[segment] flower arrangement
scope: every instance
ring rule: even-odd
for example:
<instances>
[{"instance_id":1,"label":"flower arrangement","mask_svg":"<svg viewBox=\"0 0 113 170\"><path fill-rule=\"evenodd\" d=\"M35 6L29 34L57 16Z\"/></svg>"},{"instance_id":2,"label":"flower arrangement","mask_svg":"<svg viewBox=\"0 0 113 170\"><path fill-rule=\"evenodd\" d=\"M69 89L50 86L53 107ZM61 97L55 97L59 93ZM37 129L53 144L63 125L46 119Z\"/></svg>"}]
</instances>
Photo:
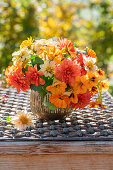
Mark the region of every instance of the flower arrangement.
<instances>
[{"instance_id":1,"label":"flower arrangement","mask_svg":"<svg viewBox=\"0 0 113 170\"><path fill-rule=\"evenodd\" d=\"M88 105L91 107L99 107L103 108L105 107L102 103L101 91L107 91L109 86L109 81L106 79L104 79L104 71L97 67L97 56L93 49L87 48L82 51L78 50L70 40L66 39L59 39L58 41L54 41L51 39L47 40L43 39L34 41L31 37L21 43L19 51L15 51L12 55L13 65L8 67L5 73L8 83L13 88L17 88L17 93L21 90L25 92L29 89L33 90L38 92L44 102L45 95L49 93L49 102L44 103L49 109L54 110L60 108L64 109L70 107L74 109L81 109ZM92 95L98 93L98 98L94 101L90 102Z\"/></svg>"}]
</instances>

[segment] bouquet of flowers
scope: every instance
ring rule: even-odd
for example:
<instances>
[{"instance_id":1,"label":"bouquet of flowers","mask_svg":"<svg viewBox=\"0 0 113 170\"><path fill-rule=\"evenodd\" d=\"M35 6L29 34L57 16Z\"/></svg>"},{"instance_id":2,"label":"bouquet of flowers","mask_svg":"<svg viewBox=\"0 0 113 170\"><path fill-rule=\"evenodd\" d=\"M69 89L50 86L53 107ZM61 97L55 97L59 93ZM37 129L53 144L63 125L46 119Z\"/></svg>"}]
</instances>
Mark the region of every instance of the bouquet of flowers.
<instances>
[{"instance_id":1,"label":"bouquet of flowers","mask_svg":"<svg viewBox=\"0 0 113 170\"><path fill-rule=\"evenodd\" d=\"M49 101L45 103L45 106L52 110L59 108L65 108L70 107L74 109L80 108L79 109L83 108L88 105L91 107L99 107L103 108L105 107L102 103L102 98L101 91L107 91L109 86L109 81L106 79L104 79L104 71L97 67L96 62L97 64L97 57L95 52L91 48L87 48L82 51L78 50L75 46L70 40L66 39L59 39L58 41L54 41L51 39L47 40L43 39L34 41L31 37L21 43L19 51L15 51L12 55L13 65L8 67L5 73L8 83L13 88L17 88L17 93L21 90L25 92L29 89L33 90L38 92L44 102L45 95L49 93ZM94 101L90 102L92 95L98 93L98 98Z\"/></svg>"}]
</instances>

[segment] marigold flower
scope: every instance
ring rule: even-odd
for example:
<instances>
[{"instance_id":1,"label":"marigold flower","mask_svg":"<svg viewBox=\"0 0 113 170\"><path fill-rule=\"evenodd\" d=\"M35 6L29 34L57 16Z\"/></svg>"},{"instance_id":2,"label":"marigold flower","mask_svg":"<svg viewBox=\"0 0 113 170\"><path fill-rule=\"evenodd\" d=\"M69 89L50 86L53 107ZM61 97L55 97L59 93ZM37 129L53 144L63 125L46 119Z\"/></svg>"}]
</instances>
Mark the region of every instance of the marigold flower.
<instances>
[{"instance_id":1,"label":"marigold flower","mask_svg":"<svg viewBox=\"0 0 113 170\"><path fill-rule=\"evenodd\" d=\"M92 94L88 89L87 92L83 94L79 94L77 95L78 101L76 104L72 103L71 102L71 107L75 109L79 108L80 109L81 109L88 105L90 101Z\"/></svg>"},{"instance_id":2,"label":"marigold flower","mask_svg":"<svg viewBox=\"0 0 113 170\"><path fill-rule=\"evenodd\" d=\"M93 58L97 58L95 51L89 48L87 50L88 57L89 56Z\"/></svg>"},{"instance_id":3,"label":"marigold flower","mask_svg":"<svg viewBox=\"0 0 113 170\"><path fill-rule=\"evenodd\" d=\"M23 91L26 92L26 90L30 89L30 85L29 81L25 76L23 72L22 74L22 70L19 68L15 71L10 72L10 74L8 76L8 84L12 86L12 88L17 88L17 92L20 92L21 89Z\"/></svg>"},{"instance_id":4,"label":"marigold flower","mask_svg":"<svg viewBox=\"0 0 113 170\"><path fill-rule=\"evenodd\" d=\"M61 49L64 53L67 52L73 59L76 55L76 47L75 49L73 44L70 40L64 39L60 39L58 42L58 44L60 48L60 51Z\"/></svg>"},{"instance_id":5,"label":"marigold flower","mask_svg":"<svg viewBox=\"0 0 113 170\"><path fill-rule=\"evenodd\" d=\"M20 46L21 48L26 47L28 47L29 48L33 42L33 40L31 36L30 35L30 39L29 37L28 39L23 41Z\"/></svg>"},{"instance_id":6,"label":"marigold flower","mask_svg":"<svg viewBox=\"0 0 113 170\"><path fill-rule=\"evenodd\" d=\"M40 69L41 67L40 71L42 71L46 78L47 77L49 76L50 77L52 77L52 76L55 72L56 62L54 61L50 61L50 63L47 59L44 63L45 64L40 65Z\"/></svg>"},{"instance_id":7,"label":"marigold flower","mask_svg":"<svg viewBox=\"0 0 113 170\"><path fill-rule=\"evenodd\" d=\"M67 86L65 83L66 82L60 82L56 83L52 84L54 85L49 86L48 85L46 89L49 91L51 91L52 94L64 94L65 90Z\"/></svg>"},{"instance_id":8,"label":"marigold flower","mask_svg":"<svg viewBox=\"0 0 113 170\"><path fill-rule=\"evenodd\" d=\"M86 76L87 76L86 85L88 88L92 88L92 87L97 85L99 80L99 77L97 73L95 72L91 72L89 71Z\"/></svg>"},{"instance_id":9,"label":"marigold flower","mask_svg":"<svg viewBox=\"0 0 113 170\"><path fill-rule=\"evenodd\" d=\"M25 111L17 111L17 115L16 115L12 118L12 122L18 130L26 130L27 127L32 126L33 126L33 117L29 114L31 113L27 113L26 109Z\"/></svg>"},{"instance_id":10,"label":"marigold flower","mask_svg":"<svg viewBox=\"0 0 113 170\"><path fill-rule=\"evenodd\" d=\"M98 68L97 73L100 75L98 76L103 76L105 73L103 70L99 69Z\"/></svg>"},{"instance_id":11,"label":"marigold flower","mask_svg":"<svg viewBox=\"0 0 113 170\"><path fill-rule=\"evenodd\" d=\"M75 92L76 90L76 94L81 94L86 93L87 89L86 78L86 76L77 76L75 79L75 81L73 85L72 85Z\"/></svg>"},{"instance_id":12,"label":"marigold flower","mask_svg":"<svg viewBox=\"0 0 113 170\"><path fill-rule=\"evenodd\" d=\"M99 82L99 90L104 92L108 90L109 89L110 81L109 83L108 79L104 80Z\"/></svg>"},{"instance_id":13,"label":"marigold flower","mask_svg":"<svg viewBox=\"0 0 113 170\"><path fill-rule=\"evenodd\" d=\"M70 102L69 97L64 95L60 95L52 94L53 95L49 97L50 102L53 104L57 107L61 108L65 108L69 107Z\"/></svg>"},{"instance_id":14,"label":"marigold flower","mask_svg":"<svg viewBox=\"0 0 113 170\"><path fill-rule=\"evenodd\" d=\"M41 75L42 77L43 73L42 71L38 71L37 68L37 63L34 67L33 69L31 66L28 66L28 71L26 71L26 77L30 82L30 84L33 84L37 86L41 84L42 85L46 84L45 83L45 80L40 77Z\"/></svg>"},{"instance_id":15,"label":"marigold flower","mask_svg":"<svg viewBox=\"0 0 113 170\"><path fill-rule=\"evenodd\" d=\"M56 65L55 73L55 77L60 81L68 83L70 85L74 83L75 79L75 77L80 75L81 74L80 69L81 69L79 64L78 64L76 60L73 61L71 58L65 58L62 62Z\"/></svg>"}]
</instances>

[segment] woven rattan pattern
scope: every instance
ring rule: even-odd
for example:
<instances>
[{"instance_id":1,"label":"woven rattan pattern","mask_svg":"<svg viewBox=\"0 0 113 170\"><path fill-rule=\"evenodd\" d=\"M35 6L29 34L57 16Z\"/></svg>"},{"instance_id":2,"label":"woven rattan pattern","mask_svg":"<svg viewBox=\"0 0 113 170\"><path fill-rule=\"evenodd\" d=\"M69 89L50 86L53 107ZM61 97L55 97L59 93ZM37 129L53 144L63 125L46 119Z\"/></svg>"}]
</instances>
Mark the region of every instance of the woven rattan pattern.
<instances>
[{"instance_id":1,"label":"woven rattan pattern","mask_svg":"<svg viewBox=\"0 0 113 170\"><path fill-rule=\"evenodd\" d=\"M47 140L52 141L61 141L84 140L113 140L113 99L110 95L109 93L103 93L103 104L107 105L107 108L103 109L103 110L99 108L91 108L87 107L81 110L77 110L72 113L72 115L64 120L60 121L59 120L51 121L48 122L40 120L34 119L34 127L29 128L25 131L19 131L15 128L14 127L11 122L7 122L6 120L7 116L11 116L12 118L15 114L17 109L18 110L22 110L26 108L28 112L31 112L30 107L30 91L26 93L23 92L17 93L15 89L0 89L0 95L2 94L6 94L8 95L8 99L6 104L4 104L0 103L0 116L2 120L1 119L0 126L0 140L5 141L33 141L31 140L38 141L43 141ZM92 98L95 99L96 95Z\"/></svg>"}]
</instances>

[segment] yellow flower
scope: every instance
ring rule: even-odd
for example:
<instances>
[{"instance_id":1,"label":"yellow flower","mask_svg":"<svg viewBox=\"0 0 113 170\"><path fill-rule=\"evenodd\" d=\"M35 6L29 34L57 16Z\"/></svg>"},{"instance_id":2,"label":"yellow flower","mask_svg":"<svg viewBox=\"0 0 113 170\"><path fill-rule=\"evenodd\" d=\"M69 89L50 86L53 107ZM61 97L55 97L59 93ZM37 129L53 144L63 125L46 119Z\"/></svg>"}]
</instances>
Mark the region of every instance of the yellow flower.
<instances>
[{"instance_id":1,"label":"yellow flower","mask_svg":"<svg viewBox=\"0 0 113 170\"><path fill-rule=\"evenodd\" d=\"M97 72L92 72L88 71L87 75L85 76L87 76L87 80L85 85L89 88L93 88L92 87L97 85L99 80L99 74L98 76Z\"/></svg>"},{"instance_id":2,"label":"yellow flower","mask_svg":"<svg viewBox=\"0 0 113 170\"><path fill-rule=\"evenodd\" d=\"M95 51L89 48L87 50L88 56L89 56L93 58L97 58Z\"/></svg>"},{"instance_id":3,"label":"yellow flower","mask_svg":"<svg viewBox=\"0 0 113 170\"><path fill-rule=\"evenodd\" d=\"M86 93L87 89L86 80L86 76L77 76L75 79L75 84L74 82L73 88L76 93L77 94L81 94Z\"/></svg>"},{"instance_id":4,"label":"yellow flower","mask_svg":"<svg viewBox=\"0 0 113 170\"><path fill-rule=\"evenodd\" d=\"M31 36L29 39L28 37L28 39L23 41L20 46L22 49L24 47L28 47L29 48L33 42L33 40Z\"/></svg>"},{"instance_id":5,"label":"yellow flower","mask_svg":"<svg viewBox=\"0 0 113 170\"><path fill-rule=\"evenodd\" d=\"M104 92L108 90L109 89L110 81L109 83L108 79L104 80L99 82L99 90Z\"/></svg>"},{"instance_id":6,"label":"yellow flower","mask_svg":"<svg viewBox=\"0 0 113 170\"><path fill-rule=\"evenodd\" d=\"M59 95L64 94L65 90L65 89L67 86L65 82L60 82L56 83L52 84L54 85L49 86L48 85L46 89L49 91L51 91L52 95L53 94Z\"/></svg>"},{"instance_id":7,"label":"yellow flower","mask_svg":"<svg viewBox=\"0 0 113 170\"><path fill-rule=\"evenodd\" d=\"M18 130L24 130L28 127L33 125L32 119L34 118L28 113L27 113L26 109L25 111L17 111L17 115L14 116L14 118L12 118L12 122Z\"/></svg>"}]
</instances>

